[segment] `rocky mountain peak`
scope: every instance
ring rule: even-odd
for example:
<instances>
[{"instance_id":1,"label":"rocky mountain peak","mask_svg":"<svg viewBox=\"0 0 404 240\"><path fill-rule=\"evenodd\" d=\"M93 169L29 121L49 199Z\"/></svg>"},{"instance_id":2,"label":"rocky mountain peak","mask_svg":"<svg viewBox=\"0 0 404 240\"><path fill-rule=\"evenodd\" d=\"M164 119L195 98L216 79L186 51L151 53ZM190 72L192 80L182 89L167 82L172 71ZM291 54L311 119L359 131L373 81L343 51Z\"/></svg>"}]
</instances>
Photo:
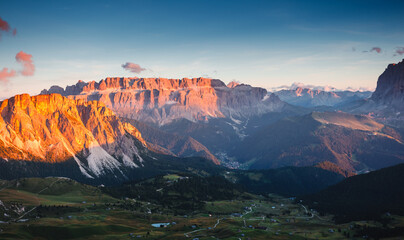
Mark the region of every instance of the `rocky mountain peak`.
<instances>
[{"instance_id":1,"label":"rocky mountain peak","mask_svg":"<svg viewBox=\"0 0 404 240\"><path fill-rule=\"evenodd\" d=\"M373 100L376 102L387 105L392 105L399 108L403 108L404 98L404 60L396 64L389 64L383 73L378 77L377 87L371 98Z\"/></svg>"},{"instance_id":2,"label":"rocky mountain peak","mask_svg":"<svg viewBox=\"0 0 404 240\"><path fill-rule=\"evenodd\" d=\"M58 94L31 96L27 94L21 94L0 102L0 158L12 160L37 161L47 163L75 161L84 175L90 178L112 172L119 172L121 168L126 167L134 168L142 166L143 160L138 153L146 151L146 143L137 129L129 124L123 124L115 114L102 103L97 101L88 101L84 99L75 100L69 99Z\"/></svg>"},{"instance_id":3,"label":"rocky mountain peak","mask_svg":"<svg viewBox=\"0 0 404 240\"><path fill-rule=\"evenodd\" d=\"M240 85L240 83L235 81L232 81L228 83L227 86L229 88L233 88L239 85Z\"/></svg>"}]
</instances>

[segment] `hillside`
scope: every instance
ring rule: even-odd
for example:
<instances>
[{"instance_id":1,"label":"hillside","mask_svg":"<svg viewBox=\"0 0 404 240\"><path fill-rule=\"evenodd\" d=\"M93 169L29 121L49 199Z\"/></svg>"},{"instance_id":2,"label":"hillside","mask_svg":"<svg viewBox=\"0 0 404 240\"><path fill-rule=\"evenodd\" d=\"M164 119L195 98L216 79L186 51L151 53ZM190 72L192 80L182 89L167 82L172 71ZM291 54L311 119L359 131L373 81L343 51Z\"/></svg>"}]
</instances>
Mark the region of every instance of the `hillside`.
<instances>
[{"instance_id":1,"label":"hillside","mask_svg":"<svg viewBox=\"0 0 404 240\"><path fill-rule=\"evenodd\" d=\"M142 135L147 142L149 147L154 147L158 151L175 156L182 157L203 157L212 161L219 165L218 159L203 145L191 137L180 136L180 135L173 133L169 133L164 131L160 129L138 121L130 119L122 119L122 121L131 123L133 125L142 133Z\"/></svg>"},{"instance_id":2,"label":"hillside","mask_svg":"<svg viewBox=\"0 0 404 240\"><path fill-rule=\"evenodd\" d=\"M122 198L127 197L160 205L160 206L169 208L173 210L178 214L186 214L192 211L203 209L207 201L246 199L251 199L251 195L245 193L245 191L240 185L229 182L225 178L218 176L202 177L190 175L183 176L179 175L168 175L166 176L160 176L140 182L127 183L117 187L110 187L103 189L104 192L118 198Z\"/></svg>"},{"instance_id":3,"label":"hillside","mask_svg":"<svg viewBox=\"0 0 404 240\"><path fill-rule=\"evenodd\" d=\"M403 188L404 180L404 164L394 166L348 178L337 184L315 194L304 197L304 202L309 204L320 211L335 214L337 221L347 221L367 219L378 219L387 212L400 215L404 215L404 204L403 206L404 192Z\"/></svg>"},{"instance_id":4,"label":"hillside","mask_svg":"<svg viewBox=\"0 0 404 240\"><path fill-rule=\"evenodd\" d=\"M345 171L353 173L358 171L378 169L404 162L404 147L400 133L394 129L378 123L368 117L348 114L340 112L332 112L318 113L314 113L300 117L294 117L281 120L248 137L233 151L232 156L237 158L250 168L257 169L275 168L285 166L311 166L326 161L331 162Z\"/></svg>"},{"instance_id":5,"label":"hillside","mask_svg":"<svg viewBox=\"0 0 404 240\"><path fill-rule=\"evenodd\" d=\"M286 196L298 196L316 192L341 181L345 178L343 175L316 167L283 167L283 168L264 170L237 171L225 175L227 179L235 182L240 185L244 186L247 191L258 194L266 194L271 193Z\"/></svg>"}]
</instances>

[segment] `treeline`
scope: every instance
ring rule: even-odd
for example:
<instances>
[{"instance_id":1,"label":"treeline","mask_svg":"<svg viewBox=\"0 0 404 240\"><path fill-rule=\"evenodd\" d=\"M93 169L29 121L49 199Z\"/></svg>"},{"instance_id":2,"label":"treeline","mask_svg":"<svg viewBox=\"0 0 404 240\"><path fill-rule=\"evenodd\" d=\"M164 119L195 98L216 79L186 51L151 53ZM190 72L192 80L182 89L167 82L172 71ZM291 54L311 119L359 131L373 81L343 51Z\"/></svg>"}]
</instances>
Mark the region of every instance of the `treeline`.
<instances>
[{"instance_id":1,"label":"treeline","mask_svg":"<svg viewBox=\"0 0 404 240\"><path fill-rule=\"evenodd\" d=\"M283 167L283 168L264 170L237 171L236 174L238 184L245 186L248 191L257 194L263 194L274 193L286 196L296 196L310 194L324 189L331 185L335 184L344 179L342 175L330 171L315 167Z\"/></svg>"},{"instance_id":2,"label":"treeline","mask_svg":"<svg viewBox=\"0 0 404 240\"><path fill-rule=\"evenodd\" d=\"M229 200L239 198L244 196L244 189L238 185L234 184L219 176L202 177L196 176L183 177L183 178L175 180L169 180L161 176L138 183L130 183L115 187L110 187L104 188L105 192L117 198L130 198L153 203L160 205L164 208L174 209L176 213L180 214L185 213L203 208L206 201L225 200Z\"/></svg>"}]
</instances>

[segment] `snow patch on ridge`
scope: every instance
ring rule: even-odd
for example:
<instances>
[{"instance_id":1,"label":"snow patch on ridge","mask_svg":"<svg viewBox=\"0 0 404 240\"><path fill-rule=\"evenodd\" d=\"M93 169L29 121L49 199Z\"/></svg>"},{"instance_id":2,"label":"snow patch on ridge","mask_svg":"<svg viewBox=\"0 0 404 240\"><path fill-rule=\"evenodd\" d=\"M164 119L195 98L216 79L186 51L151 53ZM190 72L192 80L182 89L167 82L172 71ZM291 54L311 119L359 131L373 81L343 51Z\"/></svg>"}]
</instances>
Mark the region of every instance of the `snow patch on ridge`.
<instances>
[{"instance_id":1,"label":"snow patch on ridge","mask_svg":"<svg viewBox=\"0 0 404 240\"><path fill-rule=\"evenodd\" d=\"M118 161L107 152L97 143L93 143L88 149L90 154L87 158L88 164L89 169L96 175L98 176L105 173L105 169L108 169L112 171L119 168L121 165Z\"/></svg>"},{"instance_id":2,"label":"snow patch on ridge","mask_svg":"<svg viewBox=\"0 0 404 240\"><path fill-rule=\"evenodd\" d=\"M78 165L80 170L82 174L89 178L95 178L91 176L87 171L84 165L67 146L64 141L63 139L62 142L62 143L69 153L71 154Z\"/></svg>"},{"instance_id":3,"label":"snow patch on ridge","mask_svg":"<svg viewBox=\"0 0 404 240\"><path fill-rule=\"evenodd\" d=\"M123 158L122 159L123 163L125 166L138 168L140 167L131 160L133 159L130 159L127 155L123 154Z\"/></svg>"},{"instance_id":4,"label":"snow patch on ridge","mask_svg":"<svg viewBox=\"0 0 404 240\"><path fill-rule=\"evenodd\" d=\"M143 165L144 160L142 158L138 153L137 150L135 153L138 159L142 166L143 167L144 167L144 163Z\"/></svg>"}]
</instances>

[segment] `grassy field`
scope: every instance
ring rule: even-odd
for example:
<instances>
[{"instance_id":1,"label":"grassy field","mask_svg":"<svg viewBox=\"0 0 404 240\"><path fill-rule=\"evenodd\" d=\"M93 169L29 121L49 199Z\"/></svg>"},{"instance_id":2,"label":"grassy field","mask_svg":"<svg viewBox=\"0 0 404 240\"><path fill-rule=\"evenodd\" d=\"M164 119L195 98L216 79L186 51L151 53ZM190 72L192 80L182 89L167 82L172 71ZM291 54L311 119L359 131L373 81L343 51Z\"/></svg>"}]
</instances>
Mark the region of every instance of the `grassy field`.
<instances>
[{"instance_id":1,"label":"grassy field","mask_svg":"<svg viewBox=\"0 0 404 240\"><path fill-rule=\"evenodd\" d=\"M216 201L205 203L205 209L180 216L174 216L170 210L151 203L138 201L131 199L116 199L102 193L98 188L81 184L67 179L53 178L12 181L7 185L0 183L1 186L8 186L0 191L0 212L1 216L0 229L0 239L130 239L135 238L158 239L266 239L345 239L348 232L351 240L354 233L353 225L358 226L363 225L376 226L380 223L366 222L348 223L339 225L335 225L332 220L332 216L318 216L316 212L296 203L292 200L274 195L266 197L256 197L250 200ZM404 226L404 217L394 217L393 226ZM151 226L152 223L171 223L168 227L156 228ZM167 176L167 179L176 179L176 176Z\"/></svg>"},{"instance_id":2,"label":"grassy field","mask_svg":"<svg viewBox=\"0 0 404 240\"><path fill-rule=\"evenodd\" d=\"M176 174L167 174L169 175L165 175L164 178L168 180L175 181L173 180L177 180L182 177Z\"/></svg>"}]
</instances>

